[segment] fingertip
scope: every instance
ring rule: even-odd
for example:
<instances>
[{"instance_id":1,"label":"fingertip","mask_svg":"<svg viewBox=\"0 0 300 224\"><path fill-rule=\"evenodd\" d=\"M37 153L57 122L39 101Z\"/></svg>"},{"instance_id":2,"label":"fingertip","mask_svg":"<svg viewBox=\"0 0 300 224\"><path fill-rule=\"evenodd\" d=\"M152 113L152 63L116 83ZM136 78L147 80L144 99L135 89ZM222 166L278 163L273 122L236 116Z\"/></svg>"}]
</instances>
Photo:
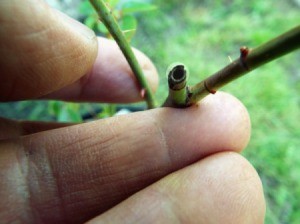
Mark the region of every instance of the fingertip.
<instances>
[{"instance_id":1,"label":"fingertip","mask_svg":"<svg viewBox=\"0 0 300 224\"><path fill-rule=\"evenodd\" d=\"M96 102L119 103L129 103L143 100L142 88L140 86L127 61L115 41L100 37L97 38L98 46L98 54L90 72L89 72L83 77L74 83L50 94L44 97L50 99L60 99L70 101L83 101ZM158 85L158 76L156 68L148 57L138 50L133 48L134 52L141 67L144 72L145 77L151 89L155 91Z\"/></svg>"},{"instance_id":2,"label":"fingertip","mask_svg":"<svg viewBox=\"0 0 300 224\"><path fill-rule=\"evenodd\" d=\"M97 52L97 42L94 33L83 25L67 16L54 10L42 1L31 0L30 2L26 2L13 0L3 6L3 12L14 12L19 16L17 21L12 13L0 13L0 17L7 24L3 28L3 32L7 35L2 35L0 39L3 44L0 48L1 53L7 55L0 63L0 72L4 74L0 78L0 100L6 101L37 98L58 90L76 81L90 70L94 62Z\"/></svg>"},{"instance_id":3,"label":"fingertip","mask_svg":"<svg viewBox=\"0 0 300 224\"><path fill-rule=\"evenodd\" d=\"M208 157L192 165L177 171L165 177L141 191L135 194L108 211L92 220L88 223L117 223L121 221L124 223L134 223L143 220L147 223L260 223L264 223L264 219L266 208L261 180L255 170L249 162L239 154L230 152L220 153Z\"/></svg>"},{"instance_id":4,"label":"fingertip","mask_svg":"<svg viewBox=\"0 0 300 224\"><path fill-rule=\"evenodd\" d=\"M161 122L162 129L169 147L171 157L177 162L180 163L181 159L177 156L180 151L184 150L186 154L184 155L190 155L191 161L217 152L226 151L232 151L239 152L245 148L249 141L251 128L249 115L246 109L242 103L234 97L229 94L220 92L205 98L198 104L186 109L163 108L157 110L157 114L158 118Z\"/></svg>"},{"instance_id":5,"label":"fingertip","mask_svg":"<svg viewBox=\"0 0 300 224\"><path fill-rule=\"evenodd\" d=\"M97 91L98 100L109 102L129 103L143 100L141 93L142 88L139 84L126 59L115 41L100 37L98 38L99 46L99 53L90 76L89 81L86 86L91 88L85 88L84 94L91 96ZM134 48L132 48L135 55L144 73L146 79L151 89L155 91L158 85L158 73L152 61L142 52ZM97 89L93 84L97 83Z\"/></svg>"},{"instance_id":6,"label":"fingertip","mask_svg":"<svg viewBox=\"0 0 300 224\"><path fill-rule=\"evenodd\" d=\"M203 196L199 206L207 206L207 209L210 210L210 214L219 214L216 216L206 217L211 221L207 223L219 223L219 221L224 221L224 223L230 223L234 222L239 223L264 223L264 219L266 208L262 184L258 174L254 168L244 157L237 153L231 152L222 152L206 158L193 167L189 177L195 180L193 189L197 189L197 181L200 187L194 193ZM203 170L203 174L199 174L199 170ZM209 183L204 180L210 179Z\"/></svg>"},{"instance_id":7,"label":"fingertip","mask_svg":"<svg viewBox=\"0 0 300 224\"><path fill-rule=\"evenodd\" d=\"M266 209L262 183L256 171L253 167L244 157L237 153L233 152L223 152L209 156L198 162L165 178L157 188L165 190L163 192L176 199L174 200L176 209L174 213L179 214L180 220L186 220L187 223L197 220L202 223L263 223ZM181 185L174 185L173 182L181 183ZM190 203L191 200L195 200L194 203Z\"/></svg>"},{"instance_id":8,"label":"fingertip","mask_svg":"<svg viewBox=\"0 0 300 224\"><path fill-rule=\"evenodd\" d=\"M210 128L213 128L218 136L218 140L224 149L230 149L233 151L240 152L246 147L249 142L251 134L251 123L249 114L246 108L242 102L234 96L228 93L219 91L215 94L211 94L200 102L198 106L207 114L208 119L210 119Z\"/></svg>"}]
</instances>

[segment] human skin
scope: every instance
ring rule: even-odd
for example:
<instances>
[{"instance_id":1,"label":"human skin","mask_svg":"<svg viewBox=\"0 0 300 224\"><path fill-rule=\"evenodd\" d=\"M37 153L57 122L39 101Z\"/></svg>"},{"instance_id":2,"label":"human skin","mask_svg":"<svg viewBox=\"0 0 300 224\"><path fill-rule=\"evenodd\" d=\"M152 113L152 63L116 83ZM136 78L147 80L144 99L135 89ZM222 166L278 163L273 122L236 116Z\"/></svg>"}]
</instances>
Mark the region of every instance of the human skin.
<instances>
[{"instance_id":1,"label":"human skin","mask_svg":"<svg viewBox=\"0 0 300 224\"><path fill-rule=\"evenodd\" d=\"M7 120L3 118L0 122L0 223L80 223L90 220L89 223L264 223L265 205L261 182L254 168L238 153L246 147L250 137L250 120L246 109L238 100L229 94L220 92L207 97L197 105L186 109L161 108L75 125L69 124ZM0 101L6 101L43 98L76 101L118 102L127 103L142 100L137 83L123 56L114 42L101 38L96 38L93 32L62 14L48 7L44 2L37 0L18 1L14 0L5 0L0 2ZM155 68L149 59L137 49L135 52L151 86L155 90L158 80Z\"/></svg>"}]
</instances>

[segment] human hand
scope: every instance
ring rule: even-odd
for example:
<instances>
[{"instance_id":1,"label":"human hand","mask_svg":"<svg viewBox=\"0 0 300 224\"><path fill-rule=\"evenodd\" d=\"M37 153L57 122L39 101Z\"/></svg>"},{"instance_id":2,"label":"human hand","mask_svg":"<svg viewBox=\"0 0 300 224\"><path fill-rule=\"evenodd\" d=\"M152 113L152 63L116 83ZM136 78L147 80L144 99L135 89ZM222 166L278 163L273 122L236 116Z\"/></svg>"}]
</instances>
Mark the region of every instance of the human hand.
<instances>
[{"instance_id":1,"label":"human hand","mask_svg":"<svg viewBox=\"0 0 300 224\"><path fill-rule=\"evenodd\" d=\"M0 222L7 223L79 223L92 219L89 223L263 223L265 208L261 184L257 173L247 161L238 153L247 145L250 134L250 124L247 112L243 105L232 96L220 92L203 100L199 107L195 106L184 110L168 108L162 108L71 126L64 124L37 122L20 122L2 119L0 125L0 174L1 178L0 191ZM0 97L2 101L42 98L79 101L132 102L141 100L136 81L121 53L113 42L95 37L93 33L67 17L49 8L42 2L35 0L21 1L1 1L0 28ZM157 75L154 67L148 58L136 50L137 56L153 89L157 86Z\"/></svg>"}]
</instances>

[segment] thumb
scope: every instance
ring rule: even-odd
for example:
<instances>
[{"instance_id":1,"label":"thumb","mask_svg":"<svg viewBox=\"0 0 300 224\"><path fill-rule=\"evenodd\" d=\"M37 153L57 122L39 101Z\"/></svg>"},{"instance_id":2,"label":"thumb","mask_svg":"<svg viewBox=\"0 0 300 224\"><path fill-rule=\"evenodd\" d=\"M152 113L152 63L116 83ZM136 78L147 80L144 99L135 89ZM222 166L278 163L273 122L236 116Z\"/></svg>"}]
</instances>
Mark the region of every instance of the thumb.
<instances>
[{"instance_id":1,"label":"thumb","mask_svg":"<svg viewBox=\"0 0 300 224\"><path fill-rule=\"evenodd\" d=\"M93 31L89 29L82 24L51 8L44 1L34 0L21 1L14 0L0 2L0 62L0 101L16 100L39 97L59 89L74 82L90 70L93 64L97 54L97 40Z\"/></svg>"}]
</instances>

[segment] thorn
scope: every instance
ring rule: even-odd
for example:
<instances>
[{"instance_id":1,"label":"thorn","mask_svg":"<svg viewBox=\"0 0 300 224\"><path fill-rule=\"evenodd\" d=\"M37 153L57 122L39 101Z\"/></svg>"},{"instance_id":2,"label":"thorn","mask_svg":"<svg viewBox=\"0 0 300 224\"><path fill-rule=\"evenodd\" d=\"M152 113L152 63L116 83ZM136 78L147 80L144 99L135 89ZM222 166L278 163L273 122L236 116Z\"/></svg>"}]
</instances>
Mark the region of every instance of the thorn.
<instances>
[{"instance_id":1,"label":"thorn","mask_svg":"<svg viewBox=\"0 0 300 224\"><path fill-rule=\"evenodd\" d=\"M208 87L206 82L204 82L204 86L207 91L212 94L214 94L218 91L208 88Z\"/></svg>"},{"instance_id":2,"label":"thorn","mask_svg":"<svg viewBox=\"0 0 300 224\"><path fill-rule=\"evenodd\" d=\"M244 59L246 59L246 58L250 51L248 47L244 46L240 48L240 57Z\"/></svg>"},{"instance_id":3,"label":"thorn","mask_svg":"<svg viewBox=\"0 0 300 224\"><path fill-rule=\"evenodd\" d=\"M232 58L228 55L228 58L231 64L233 62Z\"/></svg>"},{"instance_id":4,"label":"thorn","mask_svg":"<svg viewBox=\"0 0 300 224\"><path fill-rule=\"evenodd\" d=\"M211 95L212 94L214 94L218 91L214 90L210 90Z\"/></svg>"},{"instance_id":5,"label":"thorn","mask_svg":"<svg viewBox=\"0 0 300 224\"><path fill-rule=\"evenodd\" d=\"M246 59L250 51L248 47L244 46L240 48L240 60L243 67L247 70L249 70L249 68L246 62Z\"/></svg>"},{"instance_id":6,"label":"thorn","mask_svg":"<svg viewBox=\"0 0 300 224\"><path fill-rule=\"evenodd\" d=\"M140 96L142 97L143 100L145 97L146 91L143 87L140 92Z\"/></svg>"}]
</instances>

